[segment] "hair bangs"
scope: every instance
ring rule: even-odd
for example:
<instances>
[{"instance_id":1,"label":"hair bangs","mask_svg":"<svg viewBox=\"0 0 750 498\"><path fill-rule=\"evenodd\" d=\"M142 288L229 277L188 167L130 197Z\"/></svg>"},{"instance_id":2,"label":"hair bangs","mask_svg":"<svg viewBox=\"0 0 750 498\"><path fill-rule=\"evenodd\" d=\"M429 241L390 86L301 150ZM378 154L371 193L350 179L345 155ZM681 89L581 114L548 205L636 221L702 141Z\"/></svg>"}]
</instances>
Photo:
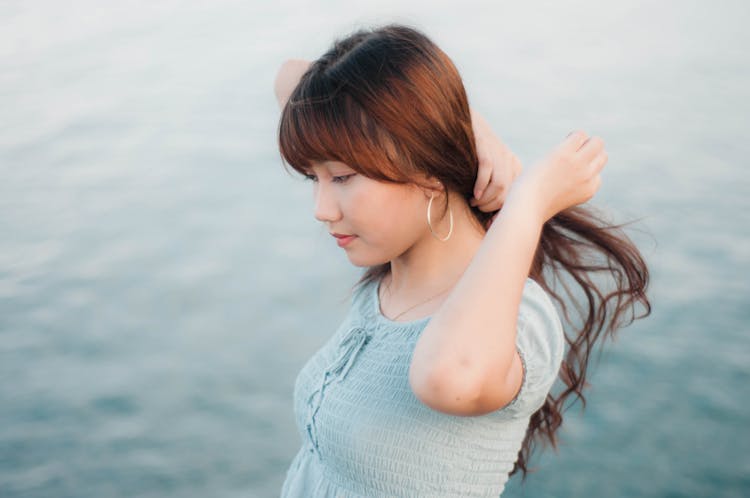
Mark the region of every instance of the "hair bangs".
<instances>
[{"instance_id":1,"label":"hair bangs","mask_svg":"<svg viewBox=\"0 0 750 498\"><path fill-rule=\"evenodd\" d=\"M405 154L392 135L379 125L351 95L341 89L319 88L319 92L312 92L313 82L304 77L282 111L279 128L279 150L284 161L300 174L307 175L314 163L329 161L342 162L359 173L371 178L396 183L406 183L411 180L404 170ZM326 96L319 98L314 94Z\"/></svg>"}]
</instances>

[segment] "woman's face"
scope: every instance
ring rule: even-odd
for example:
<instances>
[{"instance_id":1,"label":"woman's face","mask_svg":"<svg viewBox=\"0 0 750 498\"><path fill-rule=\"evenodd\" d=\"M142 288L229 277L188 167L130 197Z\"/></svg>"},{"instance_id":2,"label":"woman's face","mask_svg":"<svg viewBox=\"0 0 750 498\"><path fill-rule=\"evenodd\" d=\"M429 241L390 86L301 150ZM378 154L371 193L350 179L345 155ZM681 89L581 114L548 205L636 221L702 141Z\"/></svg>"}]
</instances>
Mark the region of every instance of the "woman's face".
<instances>
[{"instance_id":1,"label":"woman's face","mask_svg":"<svg viewBox=\"0 0 750 498\"><path fill-rule=\"evenodd\" d=\"M308 178L314 181L314 217L324 223L329 233L345 237L335 239L346 252L349 259L355 266L372 266L390 261L404 253L429 232L426 220L426 208L428 200L423 190L412 184L403 185L378 181L358 173L343 163L334 160L314 164Z\"/></svg>"}]
</instances>

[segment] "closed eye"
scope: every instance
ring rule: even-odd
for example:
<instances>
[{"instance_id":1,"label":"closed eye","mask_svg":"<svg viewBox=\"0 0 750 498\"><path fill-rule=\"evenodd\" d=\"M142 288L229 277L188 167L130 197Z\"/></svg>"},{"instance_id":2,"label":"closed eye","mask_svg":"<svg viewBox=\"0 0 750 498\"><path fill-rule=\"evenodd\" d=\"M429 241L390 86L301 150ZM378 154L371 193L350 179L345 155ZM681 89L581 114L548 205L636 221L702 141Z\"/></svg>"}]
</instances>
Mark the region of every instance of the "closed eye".
<instances>
[{"instance_id":1,"label":"closed eye","mask_svg":"<svg viewBox=\"0 0 750 498\"><path fill-rule=\"evenodd\" d=\"M344 183L350 178L357 174L352 172L352 174L337 176L333 176L332 179L333 183ZM317 176L310 174L303 174L304 178L311 181L316 182L318 181Z\"/></svg>"},{"instance_id":2,"label":"closed eye","mask_svg":"<svg viewBox=\"0 0 750 498\"><path fill-rule=\"evenodd\" d=\"M350 178L356 174L349 174L347 175L337 176L333 176L332 179L334 183L343 183L347 181Z\"/></svg>"}]
</instances>

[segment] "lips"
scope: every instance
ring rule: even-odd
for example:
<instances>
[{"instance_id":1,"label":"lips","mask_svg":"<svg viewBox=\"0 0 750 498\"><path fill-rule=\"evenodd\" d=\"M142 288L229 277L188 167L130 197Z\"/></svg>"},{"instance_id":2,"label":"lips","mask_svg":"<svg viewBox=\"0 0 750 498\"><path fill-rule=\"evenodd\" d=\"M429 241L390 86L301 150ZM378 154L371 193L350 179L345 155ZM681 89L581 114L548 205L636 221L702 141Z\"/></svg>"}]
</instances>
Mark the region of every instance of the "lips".
<instances>
[{"instance_id":1,"label":"lips","mask_svg":"<svg viewBox=\"0 0 750 498\"><path fill-rule=\"evenodd\" d=\"M337 238L337 244L341 247L348 245L351 241L355 239L356 237L355 235L351 235L335 233L330 234L336 238Z\"/></svg>"}]
</instances>

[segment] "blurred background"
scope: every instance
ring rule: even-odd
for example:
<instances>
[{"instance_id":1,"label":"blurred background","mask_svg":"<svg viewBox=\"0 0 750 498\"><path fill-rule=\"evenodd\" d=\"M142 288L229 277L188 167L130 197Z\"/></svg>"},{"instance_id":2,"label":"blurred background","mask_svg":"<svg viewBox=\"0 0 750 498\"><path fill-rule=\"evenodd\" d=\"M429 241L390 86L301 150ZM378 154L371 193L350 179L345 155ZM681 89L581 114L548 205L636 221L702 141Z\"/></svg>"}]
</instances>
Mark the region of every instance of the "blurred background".
<instances>
[{"instance_id":1,"label":"blurred background","mask_svg":"<svg viewBox=\"0 0 750 498\"><path fill-rule=\"evenodd\" d=\"M464 78L470 101L527 165L578 127L605 138L610 158L594 203L618 222L637 220L628 230L651 266L653 315L624 329L593 368L586 411L577 405L567 412L559 452L543 451L524 485L514 476L503 497L737 497L750 495L750 146L750 40L746 28L750 8L745 1L516 2L354 1L37 1L3 1L0 8L0 497L277 497L287 469L300 443L292 415L292 388L297 371L337 327L346 310L348 290L360 274L313 216L310 185L284 171L276 146L277 106L271 89L277 67L286 57L316 58L337 38L357 28L395 21L421 28L452 57Z\"/></svg>"}]
</instances>

